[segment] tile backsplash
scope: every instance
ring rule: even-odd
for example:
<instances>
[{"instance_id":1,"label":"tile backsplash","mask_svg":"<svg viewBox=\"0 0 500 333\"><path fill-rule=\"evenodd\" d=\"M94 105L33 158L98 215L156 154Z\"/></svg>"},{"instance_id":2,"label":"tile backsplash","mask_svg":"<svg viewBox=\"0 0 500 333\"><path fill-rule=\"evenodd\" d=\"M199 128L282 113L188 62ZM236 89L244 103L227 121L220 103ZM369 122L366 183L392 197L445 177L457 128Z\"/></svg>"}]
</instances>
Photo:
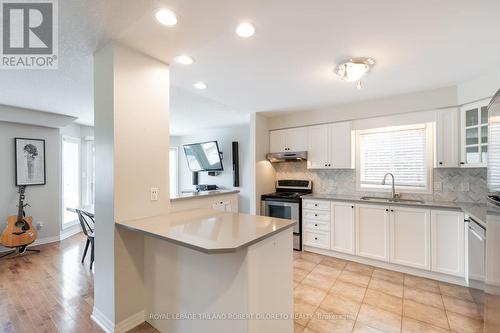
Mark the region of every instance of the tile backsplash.
<instances>
[{"instance_id":1,"label":"tile backsplash","mask_svg":"<svg viewBox=\"0 0 500 333\"><path fill-rule=\"evenodd\" d=\"M434 189L432 194L421 194L403 193L402 196L406 198L423 200L484 203L486 200L486 168L451 168L449 169L434 169L433 174ZM371 191L370 192L356 191L356 174L354 169L326 170L308 170L305 162L288 162L286 163L275 163L273 166L277 173L277 179L305 179L313 181L313 189L314 193L322 194L365 195L388 195L387 191L379 193Z\"/></svg>"}]
</instances>

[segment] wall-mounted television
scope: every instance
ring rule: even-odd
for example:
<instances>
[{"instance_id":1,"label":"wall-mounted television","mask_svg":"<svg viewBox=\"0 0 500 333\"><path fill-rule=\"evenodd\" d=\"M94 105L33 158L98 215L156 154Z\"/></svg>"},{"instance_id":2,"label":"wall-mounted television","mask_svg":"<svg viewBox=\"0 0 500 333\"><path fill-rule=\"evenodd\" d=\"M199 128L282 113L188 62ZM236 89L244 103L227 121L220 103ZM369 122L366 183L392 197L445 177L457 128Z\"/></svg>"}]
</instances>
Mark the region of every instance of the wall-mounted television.
<instances>
[{"instance_id":1,"label":"wall-mounted television","mask_svg":"<svg viewBox=\"0 0 500 333\"><path fill-rule=\"evenodd\" d=\"M197 143L184 145L183 147L188 164L190 170L194 172L209 171L223 171L223 167L221 153L220 153L217 141L210 141L208 142Z\"/></svg>"}]
</instances>

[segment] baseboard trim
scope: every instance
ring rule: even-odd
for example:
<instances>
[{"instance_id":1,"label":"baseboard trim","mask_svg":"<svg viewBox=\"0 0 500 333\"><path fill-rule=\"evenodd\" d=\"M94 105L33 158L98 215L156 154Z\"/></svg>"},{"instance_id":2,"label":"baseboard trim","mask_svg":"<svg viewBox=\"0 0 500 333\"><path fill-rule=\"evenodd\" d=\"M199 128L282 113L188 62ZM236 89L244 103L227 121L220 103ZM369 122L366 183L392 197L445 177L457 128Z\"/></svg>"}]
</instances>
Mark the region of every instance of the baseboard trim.
<instances>
[{"instance_id":1,"label":"baseboard trim","mask_svg":"<svg viewBox=\"0 0 500 333\"><path fill-rule=\"evenodd\" d=\"M61 241L79 233L82 232L81 226L79 225L76 226L78 227L71 227L65 230L62 230L59 239Z\"/></svg>"},{"instance_id":2,"label":"baseboard trim","mask_svg":"<svg viewBox=\"0 0 500 333\"><path fill-rule=\"evenodd\" d=\"M91 319L96 323L107 333L114 333L114 322L112 321L108 318L99 310L94 306L92 312Z\"/></svg>"},{"instance_id":3,"label":"baseboard trim","mask_svg":"<svg viewBox=\"0 0 500 333\"><path fill-rule=\"evenodd\" d=\"M115 329L115 333L124 333L128 331L145 322L145 312L146 311L142 310L120 322L116 325Z\"/></svg>"},{"instance_id":4,"label":"baseboard trim","mask_svg":"<svg viewBox=\"0 0 500 333\"><path fill-rule=\"evenodd\" d=\"M463 286L467 286L467 280L464 278L457 277L435 272L428 271L396 264L384 262L376 260L338 252L331 250L322 249L308 246L304 246L304 250L315 253L338 258L352 261L364 264L408 274L440 281Z\"/></svg>"}]
</instances>

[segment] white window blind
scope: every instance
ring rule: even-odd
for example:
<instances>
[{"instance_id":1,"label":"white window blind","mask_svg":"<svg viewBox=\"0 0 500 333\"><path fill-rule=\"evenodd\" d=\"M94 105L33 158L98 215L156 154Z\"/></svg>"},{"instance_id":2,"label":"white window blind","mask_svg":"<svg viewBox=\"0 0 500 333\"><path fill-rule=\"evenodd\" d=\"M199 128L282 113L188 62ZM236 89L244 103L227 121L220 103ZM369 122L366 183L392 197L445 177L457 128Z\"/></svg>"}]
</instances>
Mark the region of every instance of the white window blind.
<instances>
[{"instance_id":1,"label":"white window blind","mask_svg":"<svg viewBox=\"0 0 500 333\"><path fill-rule=\"evenodd\" d=\"M428 162L426 125L418 125L412 128L405 127L404 129L393 128L386 131L382 130L368 131L362 132L359 136L359 183L361 187L372 187L376 185L381 186L384 175L389 172L394 174L395 178L395 184L400 188L404 187L426 190L428 186L428 171L431 161Z\"/></svg>"}]
</instances>

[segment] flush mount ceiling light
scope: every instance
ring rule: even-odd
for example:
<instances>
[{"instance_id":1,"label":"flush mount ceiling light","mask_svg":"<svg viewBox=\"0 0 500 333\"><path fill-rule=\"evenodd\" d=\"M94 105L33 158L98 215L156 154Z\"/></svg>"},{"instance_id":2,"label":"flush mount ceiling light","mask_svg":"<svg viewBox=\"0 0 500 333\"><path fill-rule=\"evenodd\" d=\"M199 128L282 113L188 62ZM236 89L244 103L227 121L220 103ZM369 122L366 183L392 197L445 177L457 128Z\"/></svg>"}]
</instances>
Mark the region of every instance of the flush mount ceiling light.
<instances>
[{"instance_id":1,"label":"flush mount ceiling light","mask_svg":"<svg viewBox=\"0 0 500 333\"><path fill-rule=\"evenodd\" d=\"M194 59L191 57L187 55L178 55L180 56L176 56L174 59L175 62L182 65L190 65L194 63Z\"/></svg>"},{"instance_id":2,"label":"flush mount ceiling light","mask_svg":"<svg viewBox=\"0 0 500 333\"><path fill-rule=\"evenodd\" d=\"M177 18L175 14L171 10L167 9L158 9L155 13L155 17L157 21L161 24L165 26L171 27L176 25L177 23Z\"/></svg>"},{"instance_id":3,"label":"flush mount ceiling light","mask_svg":"<svg viewBox=\"0 0 500 333\"><path fill-rule=\"evenodd\" d=\"M197 82L193 84L193 87L200 90L203 90L207 88L207 85L203 82Z\"/></svg>"},{"instance_id":4,"label":"flush mount ceiling light","mask_svg":"<svg viewBox=\"0 0 500 333\"><path fill-rule=\"evenodd\" d=\"M255 33L255 28L251 23L245 22L243 22L239 24L236 29L236 34L241 37L246 38L253 36Z\"/></svg>"},{"instance_id":5,"label":"flush mount ceiling light","mask_svg":"<svg viewBox=\"0 0 500 333\"><path fill-rule=\"evenodd\" d=\"M353 58L348 61L337 66L334 70L335 73L340 76L342 80L346 81L351 82L357 81L357 88L360 89L362 88L361 79L365 74L369 72L370 68L375 64L374 58Z\"/></svg>"}]
</instances>

